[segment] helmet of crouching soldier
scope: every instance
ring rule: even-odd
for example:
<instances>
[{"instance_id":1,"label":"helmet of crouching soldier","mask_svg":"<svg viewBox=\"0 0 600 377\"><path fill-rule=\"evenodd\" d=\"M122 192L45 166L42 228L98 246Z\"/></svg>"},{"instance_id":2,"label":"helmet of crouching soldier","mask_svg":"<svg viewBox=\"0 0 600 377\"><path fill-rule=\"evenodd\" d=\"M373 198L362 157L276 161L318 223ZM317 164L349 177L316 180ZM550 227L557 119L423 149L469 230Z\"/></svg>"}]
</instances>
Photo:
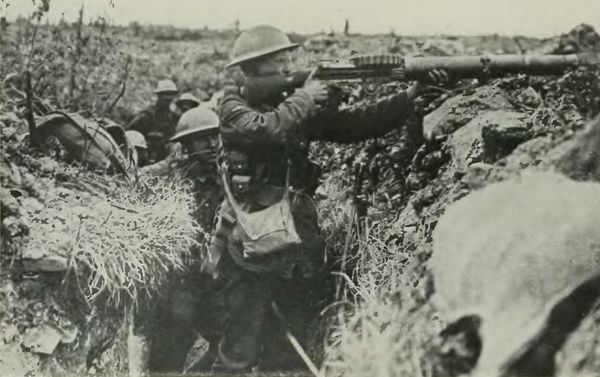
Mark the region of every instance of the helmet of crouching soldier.
<instances>
[{"instance_id":1,"label":"helmet of crouching soldier","mask_svg":"<svg viewBox=\"0 0 600 377\"><path fill-rule=\"evenodd\" d=\"M254 27L243 32L235 41L232 51L232 59L227 65L227 67L235 66L276 52L294 49L299 45L291 42L287 35L280 30L270 26L263 25Z\"/></svg>"},{"instance_id":2,"label":"helmet of crouching soldier","mask_svg":"<svg viewBox=\"0 0 600 377\"><path fill-rule=\"evenodd\" d=\"M216 113L209 109L202 106L199 106L184 113L181 117L178 123L175 135L169 140L173 142L180 142L188 156L196 160L208 163L214 162L216 157L217 143L217 138L219 123L219 119Z\"/></svg>"},{"instance_id":3,"label":"helmet of crouching soldier","mask_svg":"<svg viewBox=\"0 0 600 377\"><path fill-rule=\"evenodd\" d=\"M213 111L204 107L200 106L187 111L183 114L178 122L175 135L169 141L181 141L190 136L210 136L218 134L219 120L217 114Z\"/></svg>"},{"instance_id":4,"label":"helmet of crouching soldier","mask_svg":"<svg viewBox=\"0 0 600 377\"><path fill-rule=\"evenodd\" d=\"M127 141L133 147L133 159L137 166L143 166L147 164L148 160L148 149L146 140L143 134L137 131L133 130L126 130L125 134Z\"/></svg>"},{"instance_id":5,"label":"helmet of crouching soldier","mask_svg":"<svg viewBox=\"0 0 600 377\"><path fill-rule=\"evenodd\" d=\"M167 79L165 80L160 80L157 85L154 91L154 94L174 94L178 92L179 91L176 85L172 80Z\"/></svg>"},{"instance_id":6,"label":"helmet of crouching soldier","mask_svg":"<svg viewBox=\"0 0 600 377\"><path fill-rule=\"evenodd\" d=\"M143 134L138 131L132 130L127 130L126 133L126 137L128 142L134 147L140 149L147 149L147 145L146 140Z\"/></svg>"},{"instance_id":7,"label":"helmet of crouching soldier","mask_svg":"<svg viewBox=\"0 0 600 377\"><path fill-rule=\"evenodd\" d=\"M198 106L199 105L201 101L191 93L184 93L174 102L177 107L182 113L187 111Z\"/></svg>"}]
</instances>

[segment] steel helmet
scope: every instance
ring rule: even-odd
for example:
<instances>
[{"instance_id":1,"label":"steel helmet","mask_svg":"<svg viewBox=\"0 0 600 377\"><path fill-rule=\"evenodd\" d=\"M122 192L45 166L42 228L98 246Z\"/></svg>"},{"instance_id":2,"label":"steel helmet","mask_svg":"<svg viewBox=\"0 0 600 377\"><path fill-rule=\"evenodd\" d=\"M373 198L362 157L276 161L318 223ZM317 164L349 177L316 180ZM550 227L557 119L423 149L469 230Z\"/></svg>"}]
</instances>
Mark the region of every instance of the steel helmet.
<instances>
[{"instance_id":1,"label":"steel helmet","mask_svg":"<svg viewBox=\"0 0 600 377\"><path fill-rule=\"evenodd\" d=\"M146 140L143 134L138 131L134 130L128 130L124 133L126 134L126 138L129 143L135 147L146 149L147 149L147 145Z\"/></svg>"},{"instance_id":2,"label":"steel helmet","mask_svg":"<svg viewBox=\"0 0 600 377\"><path fill-rule=\"evenodd\" d=\"M160 80L157 85L156 89L154 91L155 94L164 93L174 93L178 92L178 88L172 80L165 79L167 80Z\"/></svg>"},{"instance_id":3,"label":"steel helmet","mask_svg":"<svg viewBox=\"0 0 600 377\"><path fill-rule=\"evenodd\" d=\"M176 130L176 134L169 141L177 141L182 138L191 134L200 133L208 135L211 134L216 134L219 126L219 120L217 114L211 110L201 106L189 110L184 113L179 120Z\"/></svg>"},{"instance_id":4,"label":"steel helmet","mask_svg":"<svg viewBox=\"0 0 600 377\"><path fill-rule=\"evenodd\" d=\"M291 42L286 34L274 27L262 25L254 27L243 32L235 41L232 51L232 60L228 63L226 67L230 67L273 53L286 50L290 50L298 47L298 44Z\"/></svg>"},{"instance_id":5,"label":"steel helmet","mask_svg":"<svg viewBox=\"0 0 600 377\"><path fill-rule=\"evenodd\" d=\"M193 102L199 105L201 101L196 97L192 94L188 92L185 92L187 93L183 93L176 101L177 106L178 105L182 102L187 101Z\"/></svg>"}]
</instances>

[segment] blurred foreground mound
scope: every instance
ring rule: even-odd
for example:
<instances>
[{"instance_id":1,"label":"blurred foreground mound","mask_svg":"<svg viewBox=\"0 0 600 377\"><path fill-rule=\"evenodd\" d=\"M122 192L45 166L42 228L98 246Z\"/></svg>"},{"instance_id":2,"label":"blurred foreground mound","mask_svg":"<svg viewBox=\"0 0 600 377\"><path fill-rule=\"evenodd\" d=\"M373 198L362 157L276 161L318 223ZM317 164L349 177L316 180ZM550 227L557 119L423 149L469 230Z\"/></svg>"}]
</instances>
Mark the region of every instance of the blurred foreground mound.
<instances>
[{"instance_id":1,"label":"blurred foreground mound","mask_svg":"<svg viewBox=\"0 0 600 377\"><path fill-rule=\"evenodd\" d=\"M555 370L555 354L563 348L565 341L600 301L600 188L599 182L576 182L558 173L538 172L523 175L478 190L448 207L435 229L431 265L435 283L435 302L448 325L444 342L444 359L462 359L467 348L475 358L475 376L514 375L553 375ZM587 364L598 350L593 342L585 341L562 355L579 366L568 371L569 376L598 370L598 362ZM600 335L589 329L583 329L578 333L588 338ZM464 342L469 335L478 341ZM600 138L595 140L596 151L600 146ZM594 164L600 163L600 156L595 155ZM600 118L596 125L600 131Z\"/></svg>"}]
</instances>

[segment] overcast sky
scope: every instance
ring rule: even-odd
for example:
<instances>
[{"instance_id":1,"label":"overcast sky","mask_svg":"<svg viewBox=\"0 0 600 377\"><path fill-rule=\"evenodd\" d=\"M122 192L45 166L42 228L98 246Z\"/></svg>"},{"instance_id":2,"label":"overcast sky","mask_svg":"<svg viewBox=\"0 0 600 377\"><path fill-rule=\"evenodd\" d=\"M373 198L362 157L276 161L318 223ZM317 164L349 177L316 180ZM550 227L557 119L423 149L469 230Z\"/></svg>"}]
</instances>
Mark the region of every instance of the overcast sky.
<instances>
[{"instance_id":1,"label":"overcast sky","mask_svg":"<svg viewBox=\"0 0 600 377\"><path fill-rule=\"evenodd\" d=\"M487 34L491 33L545 36L563 33L582 22L590 24L600 32L600 0L51 0L50 20L59 20L62 14L68 20L74 20L81 4L85 3L86 19L104 15L119 24L126 24L133 20L141 23L168 24L186 27L201 28L207 25L212 28L229 28L238 17L242 28L263 24L270 24L288 31L307 33L343 29L344 19L349 19L351 32L374 33L387 33L393 29L397 34ZM12 20L16 15L30 13L32 0L0 0L5 16Z\"/></svg>"}]
</instances>

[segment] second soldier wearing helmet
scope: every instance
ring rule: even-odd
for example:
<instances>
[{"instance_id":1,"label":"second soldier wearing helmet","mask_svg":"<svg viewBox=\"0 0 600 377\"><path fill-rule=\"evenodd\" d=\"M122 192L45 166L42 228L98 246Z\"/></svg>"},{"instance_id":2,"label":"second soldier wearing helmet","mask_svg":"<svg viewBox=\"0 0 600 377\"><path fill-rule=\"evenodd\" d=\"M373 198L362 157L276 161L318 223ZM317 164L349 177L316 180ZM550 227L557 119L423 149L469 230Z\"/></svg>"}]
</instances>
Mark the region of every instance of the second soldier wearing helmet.
<instances>
[{"instance_id":1,"label":"second soldier wearing helmet","mask_svg":"<svg viewBox=\"0 0 600 377\"><path fill-rule=\"evenodd\" d=\"M133 158L136 166L141 167L147 165L148 157L147 145L146 140L143 134L138 131L132 130L127 130L125 133L128 143L133 147L134 147L133 151L135 152Z\"/></svg>"},{"instance_id":2,"label":"second soldier wearing helmet","mask_svg":"<svg viewBox=\"0 0 600 377\"><path fill-rule=\"evenodd\" d=\"M217 146L217 134L219 121L217 115L212 111L203 107L195 107L183 113L178 123L175 135L169 140L172 142L180 142L189 159L199 164L207 164L214 171Z\"/></svg>"},{"instance_id":3,"label":"second soldier wearing helmet","mask_svg":"<svg viewBox=\"0 0 600 377\"><path fill-rule=\"evenodd\" d=\"M173 136L177 122L177 116L171 109L171 104L178 92L178 88L172 80L160 80L154 92L156 99L154 105L148 107L137 114L125 127L128 130L134 130L142 133L146 140L147 144L148 157L149 163L154 163L163 159L169 155L170 151L168 147L169 138Z\"/></svg>"},{"instance_id":4,"label":"second soldier wearing helmet","mask_svg":"<svg viewBox=\"0 0 600 377\"><path fill-rule=\"evenodd\" d=\"M257 365L269 353L282 362L281 352L287 345L284 335L275 328L266 336L271 315L269 308L273 302L280 306L293 331L301 339L305 339L307 324L316 314L324 292L324 242L321 236L315 206L311 198L318 183L319 169L308 157L309 145L312 140L320 140L351 143L380 136L405 123L408 116L413 113L413 102L423 86L417 82L407 89L369 106L327 112L323 110L329 95L327 86L319 81L310 79L300 88L277 98L264 96L260 103L245 97L245 87L258 80L264 82L266 78L286 77L290 67L289 51L297 47L282 31L269 26L259 26L246 31L239 36L233 46L233 58L228 66L239 66L244 74L244 84L240 87L233 85L227 87L219 108L220 126L219 132L222 139L224 170L232 187L243 182L235 200L249 212L260 211L276 203L287 186L292 188L291 211L301 242L299 246L260 257L248 257L243 239L239 237L242 233L229 199L223 203L205 271L226 275L229 280L225 294L226 298L227 323L218 347L219 358L215 366L227 369L245 369ZM445 72L430 72L431 79L442 81L446 79Z\"/></svg>"},{"instance_id":5,"label":"second soldier wearing helmet","mask_svg":"<svg viewBox=\"0 0 600 377\"><path fill-rule=\"evenodd\" d=\"M175 101L175 105L179 114L181 115L187 111L199 106L201 101L191 93L184 93Z\"/></svg>"},{"instance_id":6,"label":"second soldier wearing helmet","mask_svg":"<svg viewBox=\"0 0 600 377\"><path fill-rule=\"evenodd\" d=\"M185 112L179 120L174 134L168 141L174 144L171 150L176 151L163 161L142 168L142 173L156 175L167 175L179 172L193 184L198 206L198 220L208 233L210 229L216 208L222 195L216 167L217 135L219 124L218 116L213 111L201 106L199 106Z\"/></svg>"},{"instance_id":7,"label":"second soldier wearing helmet","mask_svg":"<svg viewBox=\"0 0 600 377\"><path fill-rule=\"evenodd\" d=\"M168 370L182 370L186 354L196 339L193 329L214 344L214 334L219 327L219 320L222 316L218 312L220 306L218 302L219 298L215 291L220 283L197 273L197 269L192 268L182 275L177 275L170 284L168 293L158 306L155 315L155 327L152 333L151 346L152 363L157 368ZM199 236L197 245L205 244L204 234L210 233L217 208L223 197L222 188L217 172L216 157L219 120L215 112L202 106L198 106L187 111L180 118L174 135L169 139L177 153L171 155L166 159L141 169L141 173L146 175L181 176L188 182L196 201L193 216L205 232ZM192 251L193 257L197 260L201 251L196 245Z\"/></svg>"}]
</instances>

